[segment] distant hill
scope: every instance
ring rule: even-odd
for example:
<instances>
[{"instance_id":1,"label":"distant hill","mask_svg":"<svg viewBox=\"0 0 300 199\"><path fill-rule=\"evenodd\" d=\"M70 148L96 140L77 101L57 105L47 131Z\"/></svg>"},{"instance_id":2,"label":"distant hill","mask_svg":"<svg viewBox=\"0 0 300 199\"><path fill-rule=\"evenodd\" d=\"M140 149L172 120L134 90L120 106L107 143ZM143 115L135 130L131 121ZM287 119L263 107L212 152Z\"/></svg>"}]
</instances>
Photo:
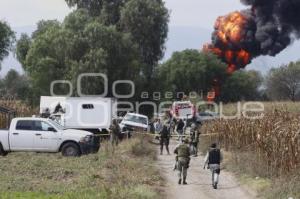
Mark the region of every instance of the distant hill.
<instances>
[{"instance_id":1,"label":"distant hill","mask_svg":"<svg viewBox=\"0 0 300 199\"><path fill-rule=\"evenodd\" d=\"M164 59L161 61L165 61L170 58L173 52L177 51L181 51L185 49L201 49L204 44L210 42L212 30L210 30L198 27L180 26L170 26L169 31L168 40L166 46L167 47ZM272 67L275 67L288 62L292 61L296 61L300 59L300 53L299 55L300 45L300 41L297 41L286 49L281 53L274 58L268 56L264 57L260 57L254 60L253 63L248 66L247 69L254 69L259 70L265 73ZM2 68L0 72L1 77L4 75L12 68L20 72L23 72L22 68L20 64L11 53L2 63ZM22 33L26 33L30 35L36 28L36 26L26 26L24 27L17 27L12 29L17 33L18 39Z\"/></svg>"}]
</instances>

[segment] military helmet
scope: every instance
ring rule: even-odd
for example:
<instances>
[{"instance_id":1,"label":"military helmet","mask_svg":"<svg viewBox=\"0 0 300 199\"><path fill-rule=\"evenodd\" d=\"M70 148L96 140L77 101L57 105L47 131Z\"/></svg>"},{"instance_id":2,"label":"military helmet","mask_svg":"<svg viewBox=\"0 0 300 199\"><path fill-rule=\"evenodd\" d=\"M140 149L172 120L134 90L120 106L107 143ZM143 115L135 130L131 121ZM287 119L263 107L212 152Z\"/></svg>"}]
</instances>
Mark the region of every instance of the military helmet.
<instances>
[{"instance_id":1,"label":"military helmet","mask_svg":"<svg viewBox=\"0 0 300 199\"><path fill-rule=\"evenodd\" d=\"M211 148L216 148L217 147L217 143L212 143L211 146Z\"/></svg>"},{"instance_id":2,"label":"military helmet","mask_svg":"<svg viewBox=\"0 0 300 199\"><path fill-rule=\"evenodd\" d=\"M189 138L186 137L183 141L185 143L189 143Z\"/></svg>"}]
</instances>

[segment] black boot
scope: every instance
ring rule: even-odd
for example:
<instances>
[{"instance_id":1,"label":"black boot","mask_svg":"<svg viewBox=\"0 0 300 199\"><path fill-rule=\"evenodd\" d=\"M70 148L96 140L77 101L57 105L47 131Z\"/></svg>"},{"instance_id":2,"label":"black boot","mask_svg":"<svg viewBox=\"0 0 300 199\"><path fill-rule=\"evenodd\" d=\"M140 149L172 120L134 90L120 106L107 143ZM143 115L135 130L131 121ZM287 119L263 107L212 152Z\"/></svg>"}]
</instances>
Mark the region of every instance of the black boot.
<instances>
[{"instance_id":1,"label":"black boot","mask_svg":"<svg viewBox=\"0 0 300 199\"><path fill-rule=\"evenodd\" d=\"M216 182L213 186L214 189L217 189L217 184Z\"/></svg>"},{"instance_id":2,"label":"black boot","mask_svg":"<svg viewBox=\"0 0 300 199\"><path fill-rule=\"evenodd\" d=\"M186 178L184 178L183 181L183 185L187 185Z\"/></svg>"},{"instance_id":3,"label":"black boot","mask_svg":"<svg viewBox=\"0 0 300 199\"><path fill-rule=\"evenodd\" d=\"M181 179L179 179L178 183L180 186L181 182Z\"/></svg>"}]
</instances>

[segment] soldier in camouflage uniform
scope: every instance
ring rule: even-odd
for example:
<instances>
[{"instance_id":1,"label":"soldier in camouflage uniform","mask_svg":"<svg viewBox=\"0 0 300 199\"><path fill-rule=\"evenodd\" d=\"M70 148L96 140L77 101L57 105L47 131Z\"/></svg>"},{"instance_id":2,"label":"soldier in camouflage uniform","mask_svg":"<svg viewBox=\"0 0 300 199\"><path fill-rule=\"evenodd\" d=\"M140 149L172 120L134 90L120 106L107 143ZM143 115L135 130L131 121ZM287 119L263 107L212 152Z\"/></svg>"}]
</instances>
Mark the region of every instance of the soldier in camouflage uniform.
<instances>
[{"instance_id":1,"label":"soldier in camouflage uniform","mask_svg":"<svg viewBox=\"0 0 300 199\"><path fill-rule=\"evenodd\" d=\"M167 122L165 122L160 131L160 155L164 154L163 153L163 146L165 145L168 155L170 154L169 149L170 134L170 130L169 123Z\"/></svg>"},{"instance_id":2,"label":"soldier in camouflage uniform","mask_svg":"<svg viewBox=\"0 0 300 199\"><path fill-rule=\"evenodd\" d=\"M187 169L189 168L190 158L190 150L188 145L189 141L188 139L185 139L183 143L182 143L178 146L176 148L174 152L176 155L177 153L176 161L177 159L177 165L178 175L179 179L178 184L181 184L183 178L183 184L185 185L187 184L186 180L187 174Z\"/></svg>"},{"instance_id":3,"label":"soldier in camouflage uniform","mask_svg":"<svg viewBox=\"0 0 300 199\"><path fill-rule=\"evenodd\" d=\"M116 119L115 118L112 122L112 124L109 129L110 131L110 140L112 144L112 145L116 146L114 145L118 145L119 141L119 137L121 132L121 130L118 123Z\"/></svg>"},{"instance_id":4,"label":"soldier in camouflage uniform","mask_svg":"<svg viewBox=\"0 0 300 199\"><path fill-rule=\"evenodd\" d=\"M193 122L191 126L190 134L191 136L191 143L190 143L191 145L193 156L196 157L198 153L198 146L200 134L199 127L197 123L195 122Z\"/></svg>"}]
</instances>

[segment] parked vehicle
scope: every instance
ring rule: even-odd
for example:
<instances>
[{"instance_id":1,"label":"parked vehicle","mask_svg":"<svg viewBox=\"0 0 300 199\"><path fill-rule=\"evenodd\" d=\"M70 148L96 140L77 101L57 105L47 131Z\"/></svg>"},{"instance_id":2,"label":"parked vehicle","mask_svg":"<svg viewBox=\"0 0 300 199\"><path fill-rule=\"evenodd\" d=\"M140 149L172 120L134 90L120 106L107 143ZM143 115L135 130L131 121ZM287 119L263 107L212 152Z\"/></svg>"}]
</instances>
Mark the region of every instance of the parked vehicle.
<instances>
[{"instance_id":1,"label":"parked vehicle","mask_svg":"<svg viewBox=\"0 0 300 199\"><path fill-rule=\"evenodd\" d=\"M147 116L139 114L133 113L127 113L120 124L122 131L130 130L128 131L149 131L149 120Z\"/></svg>"},{"instance_id":2,"label":"parked vehicle","mask_svg":"<svg viewBox=\"0 0 300 199\"><path fill-rule=\"evenodd\" d=\"M215 120L220 118L220 115L214 112L208 111L204 111L206 112L200 112L197 116L197 121L203 122L206 121Z\"/></svg>"},{"instance_id":3,"label":"parked vehicle","mask_svg":"<svg viewBox=\"0 0 300 199\"><path fill-rule=\"evenodd\" d=\"M112 98L90 97L50 97L42 96L40 102L40 114L43 115L49 116L49 118L57 122L66 128L71 129L81 129L86 130L92 132L100 132L105 130L109 128L111 124L112 118L117 118L117 101Z\"/></svg>"},{"instance_id":4,"label":"parked vehicle","mask_svg":"<svg viewBox=\"0 0 300 199\"><path fill-rule=\"evenodd\" d=\"M192 101L177 101L172 104L171 110L170 112L173 118L178 119L187 120L191 119L196 116L196 110L195 106L190 102Z\"/></svg>"},{"instance_id":5,"label":"parked vehicle","mask_svg":"<svg viewBox=\"0 0 300 199\"><path fill-rule=\"evenodd\" d=\"M100 142L95 142L94 136L92 133L82 130L66 129L59 124L49 119L39 118L16 118L12 119L9 130L0 130L0 155L4 156L11 152L52 152L54 153L61 152L63 156L78 156L98 151L100 146Z\"/></svg>"}]
</instances>

